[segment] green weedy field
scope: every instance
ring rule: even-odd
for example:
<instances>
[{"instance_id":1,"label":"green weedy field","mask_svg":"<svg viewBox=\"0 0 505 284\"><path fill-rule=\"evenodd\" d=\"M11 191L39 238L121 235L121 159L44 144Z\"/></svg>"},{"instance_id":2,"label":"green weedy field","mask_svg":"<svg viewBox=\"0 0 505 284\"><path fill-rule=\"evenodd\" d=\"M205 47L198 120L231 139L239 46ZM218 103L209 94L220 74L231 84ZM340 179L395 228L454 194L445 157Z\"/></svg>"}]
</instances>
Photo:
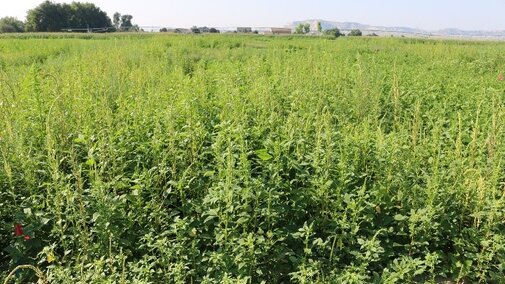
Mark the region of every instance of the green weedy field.
<instances>
[{"instance_id":1,"label":"green weedy field","mask_svg":"<svg viewBox=\"0 0 505 284\"><path fill-rule=\"evenodd\" d=\"M0 282L36 281L35 267L39 268L38 276L51 283L416 283L450 281L454 283L505 283L505 82L500 74L505 68L505 43L379 38L342 38L337 40L305 37L130 35L41 35L0 37ZM7 278L8 273L24 263L34 267L23 266Z\"/></svg>"}]
</instances>

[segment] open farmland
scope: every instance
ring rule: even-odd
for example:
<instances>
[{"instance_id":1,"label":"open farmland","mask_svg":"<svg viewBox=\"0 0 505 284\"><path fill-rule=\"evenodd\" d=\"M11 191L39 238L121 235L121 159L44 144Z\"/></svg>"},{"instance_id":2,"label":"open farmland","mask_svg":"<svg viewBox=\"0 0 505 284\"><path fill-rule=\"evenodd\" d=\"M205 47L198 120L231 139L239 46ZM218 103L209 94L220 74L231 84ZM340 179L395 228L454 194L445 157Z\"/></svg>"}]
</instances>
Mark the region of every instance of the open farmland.
<instances>
[{"instance_id":1,"label":"open farmland","mask_svg":"<svg viewBox=\"0 0 505 284\"><path fill-rule=\"evenodd\" d=\"M2 282L17 265L30 264L40 268L39 276L51 283L373 283L398 283L452 281L505 283L505 82L500 72L505 68L505 43L378 38L344 38L336 40L304 37L218 36L66 36L0 37L0 278ZM12 275L11 282L37 280L34 270L22 269Z\"/></svg>"}]
</instances>

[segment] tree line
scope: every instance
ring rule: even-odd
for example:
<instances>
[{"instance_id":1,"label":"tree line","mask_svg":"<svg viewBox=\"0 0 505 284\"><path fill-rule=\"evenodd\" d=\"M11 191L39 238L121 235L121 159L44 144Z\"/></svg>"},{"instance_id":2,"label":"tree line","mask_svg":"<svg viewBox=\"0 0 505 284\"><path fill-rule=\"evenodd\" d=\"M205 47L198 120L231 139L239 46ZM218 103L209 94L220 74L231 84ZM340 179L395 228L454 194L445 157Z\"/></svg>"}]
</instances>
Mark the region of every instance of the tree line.
<instances>
[{"instance_id":1,"label":"tree line","mask_svg":"<svg viewBox=\"0 0 505 284\"><path fill-rule=\"evenodd\" d=\"M56 32L68 30L71 31L89 31L98 29L102 31L138 31L140 28L132 23L133 15L122 15L117 12L113 15L113 19L109 18L107 14L93 3L73 2L69 4L65 3L56 3L49 1L45 1L36 7L28 11L24 22L13 17L5 17L0 19L0 33L19 32Z\"/></svg>"},{"instance_id":2,"label":"tree line","mask_svg":"<svg viewBox=\"0 0 505 284\"><path fill-rule=\"evenodd\" d=\"M322 22L317 22L316 25L317 31L318 33L337 38L341 36L345 36L345 34L341 32L338 28L334 28L325 30L323 30L321 23ZM299 23L295 28L295 34L309 34L311 31L311 27L309 23ZM362 36L362 34L361 30L357 29L353 29L346 35L349 36Z\"/></svg>"}]
</instances>

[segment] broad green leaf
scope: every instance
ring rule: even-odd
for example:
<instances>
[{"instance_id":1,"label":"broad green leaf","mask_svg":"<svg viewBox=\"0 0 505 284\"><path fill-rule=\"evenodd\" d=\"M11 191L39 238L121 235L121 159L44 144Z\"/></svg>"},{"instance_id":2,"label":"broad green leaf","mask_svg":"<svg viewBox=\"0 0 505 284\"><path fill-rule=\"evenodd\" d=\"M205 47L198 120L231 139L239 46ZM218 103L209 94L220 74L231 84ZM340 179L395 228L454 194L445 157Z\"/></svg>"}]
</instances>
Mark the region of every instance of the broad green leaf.
<instances>
[{"instance_id":1,"label":"broad green leaf","mask_svg":"<svg viewBox=\"0 0 505 284\"><path fill-rule=\"evenodd\" d=\"M262 160L265 161L267 161L273 158L272 157L268 152L267 149L260 149L255 151L256 155Z\"/></svg>"}]
</instances>

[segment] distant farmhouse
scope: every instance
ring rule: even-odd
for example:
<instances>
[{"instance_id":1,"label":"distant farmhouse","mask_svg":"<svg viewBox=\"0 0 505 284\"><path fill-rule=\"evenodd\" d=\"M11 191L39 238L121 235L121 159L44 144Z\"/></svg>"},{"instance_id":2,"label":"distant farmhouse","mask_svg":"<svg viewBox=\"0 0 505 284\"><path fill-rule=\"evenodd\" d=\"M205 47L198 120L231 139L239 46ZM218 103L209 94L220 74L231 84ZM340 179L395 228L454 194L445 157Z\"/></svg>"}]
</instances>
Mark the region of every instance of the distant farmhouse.
<instances>
[{"instance_id":1,"label":"distant farmhouse","mask_svg":"<svg viewBox=\"0 0 505 284\"><path fill-rule=\"evenodd\" d=\"M177 29L175 28L162 28L158 31L160 32L169 33L177 33Z\"/></svg>"},{"instance_id":2,"label":"distant farmhouse","mask_svg":"<svg viewBox=\"0 0 505 284\"><path fill-rule=\"evenodd\" d=\"M237 32L240 33L252 33L252 28L250 27L237 27Z\"/></svg>"},{"instance_id":3,"label":"distant farmhouse","mask_svg":"<svg viewBox=\"0 0 505 284\"><path fill-rule=\"evenodd\" d=\"M277 28L273 27L268 29L263 33L266 35L285 35L292 34L292 29L290 28Z\"/></svg>"},{"instance_id":4,"label":"distant farmhouse","mask_svg":"<svg viewBox=\"0 0 505 284\"><path fill-rule=\"evenodd\" d=\"M162 28L158 31L163 32L183 34L195 34L218 33L235 33L252 34L250 33L269 35L288 35L292 34L292 29L290 28L271 27L265 28L260 27L256 30L251 27L239 27L231 29L227 29L219 30L215 28L193 26L193 27L189 29L183 28Z\"/></svg>"},{"instance_id":5,"label":"distant farmhouse","mask_svg":"<svg viewBox=\"0 0 505 284\"><path fill-rule=\"evenodd\" d=\"M180 28L176 28L175 31L175 33L184 34L191 34L192 32L192 30L190 29Z\"/></svg>"}]
</instances>

